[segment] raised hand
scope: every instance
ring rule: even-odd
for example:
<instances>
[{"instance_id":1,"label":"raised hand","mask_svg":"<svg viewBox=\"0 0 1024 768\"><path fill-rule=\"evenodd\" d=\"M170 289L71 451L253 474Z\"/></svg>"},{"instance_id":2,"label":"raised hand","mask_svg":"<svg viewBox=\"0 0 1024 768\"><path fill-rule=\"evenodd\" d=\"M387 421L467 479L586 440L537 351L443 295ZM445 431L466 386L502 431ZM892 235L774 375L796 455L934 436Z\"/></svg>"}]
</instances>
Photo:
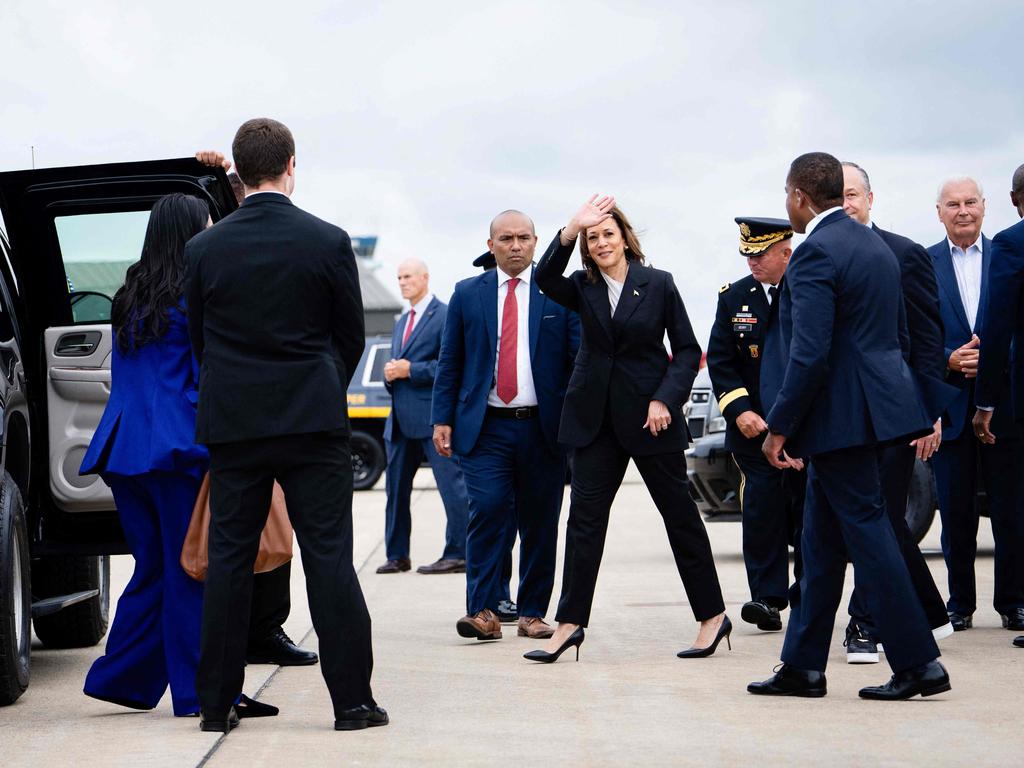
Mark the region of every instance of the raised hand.
<instances>
[{"instance_id":1,"label":"raised hand","mask_svg":"<svg viewBox=\"0 0 1024 768\"><path fill-rule=\"evenodd\" d=\"M595 194L585 203L581 207L574 215L567 226L563 230L563 239L571 240L590 227L596 226L611 217L610 211L615 205L615 199L611 196L599 196Z\"/></svg>"},{"instance_id":2,"label":"raised hand","mask_svg":"<svg viewBox=\"0 0 1024 768\"><path fill-rule=\"evenodd\" d=\"M204 150L196 153L196 159L205 165L212 167L222 167L226 172L231 169L232 163L220 152L213 150Z\"/></svg>"}]
</instances>

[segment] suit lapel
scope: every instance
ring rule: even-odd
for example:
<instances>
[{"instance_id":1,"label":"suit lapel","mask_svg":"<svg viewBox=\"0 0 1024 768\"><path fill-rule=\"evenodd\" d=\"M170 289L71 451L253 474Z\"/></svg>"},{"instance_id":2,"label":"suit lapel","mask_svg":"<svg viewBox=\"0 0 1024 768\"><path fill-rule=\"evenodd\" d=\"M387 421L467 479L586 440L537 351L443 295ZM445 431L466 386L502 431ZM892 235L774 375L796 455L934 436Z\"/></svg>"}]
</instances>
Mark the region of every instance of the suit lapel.
<instances>
[{"instance_id":1,"label":"suit lapel","mask_svg":"<svg viewBox=\"0 0 1024 768\"><path fill-rule=\"evenodd\" d=\"M939 245L940 249L935 262L935 271L938 282L947 296L959 320L968 334L972 331L969 324L959 290L947 240L943 240ZM985 281L983 275L983 286Z\"/></svg>"},{"instance_id":2,"label":"suit lapel","mask_svg":"<svg viewBox=\"0 0 1024 768\"><path fill-rule=\"evenodd\" d=\"M491 270L484 274L478 285L478 292L480 303L489 342L489 357L492 368L497 352L497 270Z\"/></svg>"},{"instance_id":3,"label":"suit lapel","mask_svg":"<svg viewBox=\"0 0 1024 768\"><path fill-rule=\"evenodd\" d=\"M438 300L434 297L428 305L422 316L415 324L408 340L401 351L403 353L411 347L419 336L422 330L432 319L437 309ZM408 322L408 315L405 321ZM403 327L403 336L404 334L404 325Z\"/></svg>"},{"instance_id":4,"label":"suit lapel","mask_svg":"<svg viewBox=\"0 0 1024 768\"><path fill-rule=\"evenodd\" d=\"M404 335L405 328L408 322L408 311L402 315L393 332L391 348L391 355L392 359L396 359L400 357L401 353L401 341Z\"/></svg>"},{"instance_id":5,"label":"suit lapel","mask_svg":"<svg viewBox=\"0 0 1024 768\"><path fill-rule=\"evenodd\" d=\"M584 285L584 294L591 305L595 317L610 339L614 339L611 320L611 310L607 294L607 285L598 273L596 282L585 281Z\"/></svg>"},{"instance_id":6,"label":"suit lapel","mask_svg":"<svg viewBox=\"0 0 1024 768\"><path fill-rule=\"evenodd\" d=\"M546 298L539 288L534 278L533 268L531 265L530 295L529 312L529 349L531 364L535 355L540 325L546 301Z\"/></svg>"},{"instance_id":7,"label":"suit lapel","mask_svg":"<svg viewBox=\"0 0 1024 768\"><path fill-rule=\"evenodd\" d=\"M634 263L630 263L622 291L614 314L611 319L613 332L618 333L628 321L637 308L646 297L646 287L649 279L649 275L644 268Z\"/></svg>"}]
</instances>

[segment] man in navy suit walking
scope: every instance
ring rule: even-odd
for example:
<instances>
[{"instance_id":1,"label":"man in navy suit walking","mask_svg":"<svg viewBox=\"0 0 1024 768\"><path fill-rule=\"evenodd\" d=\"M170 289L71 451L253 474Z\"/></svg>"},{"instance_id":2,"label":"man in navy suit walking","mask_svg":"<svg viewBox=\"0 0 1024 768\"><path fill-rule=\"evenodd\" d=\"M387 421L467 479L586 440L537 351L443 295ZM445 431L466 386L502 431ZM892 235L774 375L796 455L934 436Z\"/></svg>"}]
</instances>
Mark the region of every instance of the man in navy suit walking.
<instances>
[{"instance_id":1,"label":"man in navy suit walking","mask_svg":"<svg viewBox=\"0 0 1024 768\"><path fill-rule=\"evenodd\" d=\"M794 231L808 235L792 256L780 302L779 323L789 358L781 387L767 418L768 432L762 452L780 470L794 465L790 455L810 458L802 540L803 568L799 598L787 629L780 669L770 680L747 685L753 694L818 697L826 695L825 667L848 558L853 561L858 583L885 647L894 675L887 684L860 689L862 698L894 700L949 691L949 676L937 659L939 652L914 589L885 508L880 479L880 455L882 446L931 434L935 418L927 410L905 357L906 324L897 258L879 236L842 212L844 172L838 160L826 153L810 153L793 160L786 183L786 206Z\"/></svg>"},{"instance_id":2,"label":"man in navy suit walking","mask_svg":"<svg viewBox=\"0 0 1024 768\"><path fill-rule=\"evenodd\" d=\"M430 417L431 397L447 307L429 292L429 272L426 264L418 259L408 259L398 267L398 281L403 298L410 302L410 310L399 318L392 333L392 358L384 367L385 385L392 395L392 408L385 425L384 434L387 449L386 562L377 569L377 573L396 573L409 570L411 566L409 555L411 524L410 501L413 478L425 455L431 465L447 516L445 548L437 562L419 567L417 571L424 574L461 573L465 571L465 554L468 505L465 485L458 459L439 455L433 448Z\"/></svg>"},{"instance_id":3,"label":"man in navy suit walking","mask_svg":"<svg viewBox=\"0 0 1024 768\"><path fill-rule=\"evenodd\" d=\"M1020 426L1014 421L1008 364L998 371L990 367L989 396L996 398L985 405L996 407L989 427L997 440L993 443L979 442L972 433L970 421L974 413L979 356L979 333L989 306L996 322L1013 320L1004 305L985 298L996 284L992 241L982 234L986 202L979 184L971 178L953 178L941 185L936 209L948 236L928 249L935 266L945 338L948 380L961 390L947 411L949 424L943 431L943 446L933 459L942 525L942 545L948 571L949 600L946 606L955 631L970 629L977 602L975 583L976 538L979 521L976 493L980 480L986 490L995 546L993 603L1005 629L1024 630L1024 563L1021 559L1024 543L1018 530L1024 511L1024 448Z\"/></svg>"},{"instance_id":4,"label":"man in navy suit walking","mask_svg":"<svg viewBox=\"0 0 1024 768\"><path fill-rule=\"evenodd\" d=\"M1003 413L1004 418L1011 415L1019 422L1024 416L1024 357L1020 353L1020 346L1024 342L1024 220L997 234L992 241L988 292L983 310L984 324L981 330L981 350L975 394L977 409L973 423L975 435L987 446L998 445L993 425L999 410L1007 408L1007 395L1011 396L1009 413ZM1005 530L1012 538L1011 542L1002 542L1002 546L1009 547L1010 562L1019 561L1024 548L1024 516L1017 510L1004 522ZM1019 215L1024 219L1024 164L1013 174L1011 200ZM1014 589L1021 590L1021 568L1014 568ZM1024 648L1024 635L1014 638L1013 645ZM1007 393L1007 371L1011 388ZM1011 356L1011 345L1016 348L1016 354Z\"/></svg>"},{"instance_id":5,"label":"man in navy suit walking","mask_svg":"<svg viewBox=\"0 0 1024 768\"><path fill-rule=\"evenodd\" d=\"M533 257L537 239L532 221L519 211L505 211L492 221L488 243L498 267L457 284L449 306L435 380L432 405L433 441L439 455L460 457L470 502L466 557L467 579L467 614L456 623L460 636L486 640L501 639L501 626L496 611L501 595L502 565L517 526L520 537L520 581L518 593L518 635L536 638L548 638L554 630L544 622L553 586L558 523L566 471L565 454L556 441L565 392L579 342L579 317L544 296L533 279Z\"/></svg>"}]
</instances>

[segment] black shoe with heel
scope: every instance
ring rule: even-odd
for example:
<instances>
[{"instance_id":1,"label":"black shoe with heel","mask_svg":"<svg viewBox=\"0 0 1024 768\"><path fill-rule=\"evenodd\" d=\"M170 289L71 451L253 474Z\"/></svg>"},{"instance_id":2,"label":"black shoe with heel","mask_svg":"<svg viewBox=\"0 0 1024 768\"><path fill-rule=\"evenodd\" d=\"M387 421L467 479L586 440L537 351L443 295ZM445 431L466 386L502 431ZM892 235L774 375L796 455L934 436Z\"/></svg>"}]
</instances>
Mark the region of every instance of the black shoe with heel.
<instances>
[{"instance_id":1,"label":"black shoe with heel","mask_svg":"<svg viewBox=\"0 0 1024 768\"><path fill-rule=\"evenodd\" d=\"M702 648L692 648L681 651L677 653L677 657L682 658L703 658L708 657L714 654L720 642L725 638L729 650L731 650L731 642L730 637L732 629L732 624L727 615L725 615L714 640L708 647Z\"/></svg>"},{"instance_id":2,"label":"black shoe with heel","mask_svg":"<svg viewBox=\"0 0 1024 768\"><path fill-rule=\"evenodd\" d=\"M544 663L552 663L558 660L561 654L569 648L576 647L576 660L579 661L579 650L585 638L584 627L578 626L554 653L550 653L543 650L534 650L524 654L524 658L528 660Z\"/></svg>"}]
</instances>

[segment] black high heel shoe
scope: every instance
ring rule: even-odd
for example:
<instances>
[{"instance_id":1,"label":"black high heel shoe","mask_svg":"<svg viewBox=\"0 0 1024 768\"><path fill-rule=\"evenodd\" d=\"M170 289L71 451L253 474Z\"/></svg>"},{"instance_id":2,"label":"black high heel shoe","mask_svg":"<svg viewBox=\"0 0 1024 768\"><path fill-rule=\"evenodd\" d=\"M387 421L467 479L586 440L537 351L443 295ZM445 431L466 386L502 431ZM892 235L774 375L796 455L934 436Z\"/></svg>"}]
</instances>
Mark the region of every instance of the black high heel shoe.
<instances>
[{"instance_id":1,"label":"black high heel shoe","mask_svg":"<svg viewBox=\"0 0 1024 768\"><path fill-rule=\"evenodd\" d=\"M584 630L582 626L578 626L554 653L550 653L539 649L528 652L524 654L524 658L528 660L544 663L552 663L558 660L561 654L569 648L575 646L576 650L576 660L578 663L579 655L579 650L585 638Z\"/></svg>"},{"instance_id":2,"label":"black high heel shoe","mask_svg":"<svg viewBox=\"0 0 1024 768\"><path fill-rule=\"evenodd\" d=\"M715 653L718 646L722 639L726 640L729 650L731 650L731 644L730 635L733 627L731 622L726 614L713 642L708 647L702 648L692 648L681 651L676 654L680 658L703 658L708 657Z\"/></svg>"}]
</instances>

